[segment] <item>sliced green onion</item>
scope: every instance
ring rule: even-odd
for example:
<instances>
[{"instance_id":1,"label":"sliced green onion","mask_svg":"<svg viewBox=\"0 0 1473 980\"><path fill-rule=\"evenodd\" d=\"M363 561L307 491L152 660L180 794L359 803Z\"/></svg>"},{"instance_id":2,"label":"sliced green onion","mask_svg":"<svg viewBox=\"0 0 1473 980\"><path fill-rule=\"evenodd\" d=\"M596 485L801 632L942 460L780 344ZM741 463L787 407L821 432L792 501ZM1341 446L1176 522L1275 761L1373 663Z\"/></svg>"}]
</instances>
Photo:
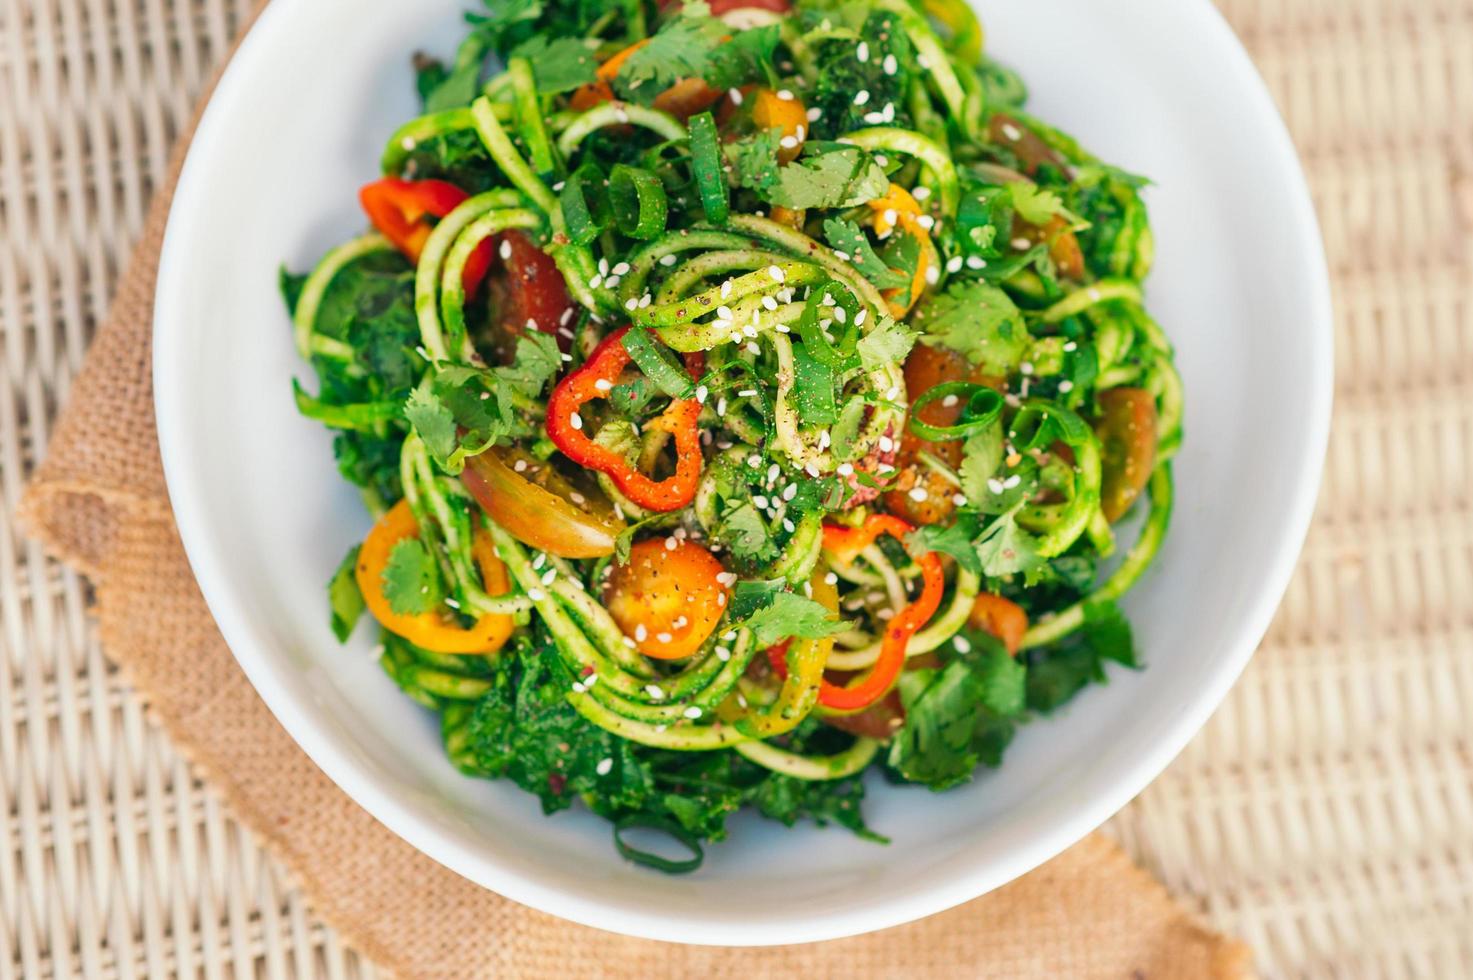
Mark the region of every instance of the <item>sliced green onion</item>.
<instances>
[{"instance_id":1,"label":"sliced green onion","mask_svg":"<svg viewBox=\"0 0 1473 980\"><path fill-rule=\"evenodd\" d=\"M609 194L614 220L620 231L629 237L644 240L655 238L665 230L668 214L668 202L664 187L658 177L643 169L617 164L609 176Z\"/></svg>"},{"instance_id":2,"label":"sliced green onion","mask_svg":"<svg viewBox=\"0 0 1473 980\"><path fill-rule=\"evenodd\" d=\"M799 322L799 330L805 352L814 359L829 367L842 370L853 366L856 361L859 326L856 322L861 309L858 299L841 283L831 280L811 292ZM836 344L830 341L821 325L821 318L830 310L830 318L841 325Z\"/></svg>"},{"instance_id":3,"label":"sliced green onion","mask_svg":"<svg viewBox=\"0 0 1473 980\"><path fill-rule=\"evenodd\" d=\"M676 399L688 399L693 395L695 384L676 359L672 351L649 331L637 328L625 332L622 343L631 358L646 376L665 394Z\"/></svg>"},{"instance_id":4,"label":"sliced green onion","mask_svg":"<svg viewBox=\"0 0 1473 980\"><path fill-rule=\"evenodd\" d=\"M616 847L622 856L638 864L671 874L689 873L699 868L703 862L704 854L698 837L672 821L646 815L633 815L619 820L615 825L613 834ZM692 857L685 859L672 859L633 847L623 839L623 834L634 829L654 830L666 834L691 852Z\"/></svg>"},{"instance_id":5,"label":"sliced green onion","mask_svg":"<svg viewBox=\"0 0 1473 980\"><path fill-rule=\"evenodd\" d=\"M710 112L704 112L690 118L689 124L693 174L706 218L714 224L725 224L730 214L729 191L722 166L718 132L714 118Z\"/></svg>"},{"instance_id":6,"label":"sliced green onion","mask_svg":"<svg viewBox=\"0 0 1473 980\"><path fill-rule=\"evenodd\" d=\"M585 164L568 177L560 194L560 199L567 236L577 246L587 246L608 226L610 216L608 198L603 175L594 164Z\"/></svg>"},{"instance_id":7,"label":"sliced green onion","mask_svg":"<svg viewBox=\"0 0 1473 980\"><path fill-rule=\"evenodd\" d=\"M912 403L909 424L911 431L922 438L935 443L965 438L994 424L1000 417L1004 403L1004 397L994 388L966 381L957 381L940 384L926 391ZM948 426L936 426L926 423L919 418L921 410L933 403L951 397L963 402L962 412L956 423Z\"/></svg>"}]
</instances>

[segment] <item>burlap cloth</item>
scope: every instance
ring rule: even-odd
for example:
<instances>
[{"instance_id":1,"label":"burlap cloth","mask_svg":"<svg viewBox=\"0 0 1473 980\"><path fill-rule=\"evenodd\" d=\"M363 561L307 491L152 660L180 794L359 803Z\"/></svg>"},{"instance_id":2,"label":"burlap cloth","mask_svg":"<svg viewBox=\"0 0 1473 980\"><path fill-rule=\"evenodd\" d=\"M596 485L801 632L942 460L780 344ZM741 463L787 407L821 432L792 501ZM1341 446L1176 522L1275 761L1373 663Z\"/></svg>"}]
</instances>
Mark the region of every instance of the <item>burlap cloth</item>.
<instances>
[{"instance_id":1,"label":"burlap cloth","mask_svg":"<svg viewBox=\"0 0 1473 980\"><path fill-rule=\"evenodd\" d=\"M1109 840L1094 835L1027 877L976 901L917 923L858 938L813 945L752 950L726 950L640 941L573 925L498 897L423 856L350 800L299 749L255 694L218 633L192 577L171 514L156 441L150 357L153 296L159 251L187 132L174 155L167 184L155 194L143 234L56 428L48 453L18 512L47 548L89 577L96 586L102 643L159 722L239 817L295 875L318 914L381 967L403 977L714 975L1088 977L1210 978L1247 976L1251 957L1246 946L1203 927Z\"/></svg>"}]
</instances>

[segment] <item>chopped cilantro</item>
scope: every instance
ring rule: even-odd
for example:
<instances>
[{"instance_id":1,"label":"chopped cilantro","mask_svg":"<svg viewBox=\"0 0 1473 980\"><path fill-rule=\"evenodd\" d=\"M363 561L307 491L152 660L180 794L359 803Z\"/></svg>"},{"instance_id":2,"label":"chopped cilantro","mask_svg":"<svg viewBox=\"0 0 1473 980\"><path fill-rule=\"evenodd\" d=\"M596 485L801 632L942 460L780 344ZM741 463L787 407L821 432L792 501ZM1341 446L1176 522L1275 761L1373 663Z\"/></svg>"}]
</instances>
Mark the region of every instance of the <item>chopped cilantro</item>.
<instances>
[{"instance_id":1,"label":"chopped cilantro","mask_svg":"<svg viewBox=\"0 0 1473 980\"><path fill-rule=\"evenodd\" d=\"M417 615L427 613L436 608L442 598L438 568L427 547L418 538L405 538L396 543L391 550L383 574L383 593L394 613L401 615Z\"/></svg>"}]
</instances>

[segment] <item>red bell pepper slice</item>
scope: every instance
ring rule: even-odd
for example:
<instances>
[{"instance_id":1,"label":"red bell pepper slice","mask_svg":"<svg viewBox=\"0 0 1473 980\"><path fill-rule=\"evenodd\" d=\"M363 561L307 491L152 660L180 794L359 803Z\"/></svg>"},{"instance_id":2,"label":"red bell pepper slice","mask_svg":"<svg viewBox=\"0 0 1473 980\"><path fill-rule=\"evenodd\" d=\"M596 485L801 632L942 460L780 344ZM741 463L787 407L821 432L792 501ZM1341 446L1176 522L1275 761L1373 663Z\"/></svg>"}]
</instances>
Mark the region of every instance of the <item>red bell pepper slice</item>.
<instances>
[{"instance_id":1,"label":"red bell pepper slice","mask_svg":"<svg viewBox=\"0 0 1473 980\"><path fill-rule=\"evenodd\" d=\"M553 391L547 405L546 430L550 439L565 456L582 466L607 474L630 501L650 511L671 512L689 505L696 495L703 467L698 421L701 405L696 399L674 400L660 417L645 425L670 433L676 449L676 472L665 480L655 481L638 470L616 451L598 444L584 431L579 409L593 400L606 398L631 359L621 341L630 328L625 326L606 337L581 368L564 378ZM687 367L698 374L704 360L698 355L687 357Z\"/></svg>"},{"instance_id":2,"label":"red bell pepper slice","mask_svg":"<svg viewBox=\"0 0 1473 980\"><path fill-rule=\"evenodd\" d=\"M909 640L938 610L945 588L944 575L939 557L933 551L914 557L922 575L922 590L920 596L897 613L886 626L879 656L869 673L852 685L840 686L824 680L818 701L826 707L841 711L859 711L876 703L890 691L904 668ZM887 534L903 542L915 527L891 515L875 514L857 529L825 524L823 531L824 549L845 562L850 562L882 535ZM769 660L780 676L786 676L786 643L768 649Z\"/></svg>"},{"instance_id":3,"label":"red bell pepper slice","mask_svg":"<svg viewBox=\"0 0 1473 980\"><path fill-rule=\"evenodd\" d=\"M433 227L428 218L444 218L470 196L457 186L441 180L408 181L396 178L384 178L361 187L360 202L373 225L413 262L417 263ZM476 295L493 261L493 242L487 239L472 253L464 269L463 286L467 299Z\"/></svg>"}]
</instances>

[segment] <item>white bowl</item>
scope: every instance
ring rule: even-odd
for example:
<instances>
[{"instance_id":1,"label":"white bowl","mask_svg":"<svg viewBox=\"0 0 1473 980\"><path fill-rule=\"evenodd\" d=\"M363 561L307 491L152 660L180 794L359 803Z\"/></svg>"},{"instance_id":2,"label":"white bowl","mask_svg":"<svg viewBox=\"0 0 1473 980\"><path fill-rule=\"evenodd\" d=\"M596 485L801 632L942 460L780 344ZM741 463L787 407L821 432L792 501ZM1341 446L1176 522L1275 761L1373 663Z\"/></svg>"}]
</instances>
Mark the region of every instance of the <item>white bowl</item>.
<instances>
[{"instance_id":1,"label":"white bowl","mask_svg":"<svg viewBox=\"0 0 1473 980\"><path fill-rule=\"evenodd\" d=\"M1197 731L1244 667L1283 594L1310 518L1325 449L1332 387L1330 303L1325 264L1309 196L1288 135L1247 56L1208 0L982 0L992 52L1024 73L1038 115L1076 134L1104 157L1157 180L1149 195L1161 256L1148 301L1178 347L1188 400L1175 523L1156 566L1126 603L1149 666L1087 691L1060 713L1025 727L1002 767L949 794L874 785L866 815L893 844L872 846L841 830L789 829L741 816L696 875L670 878L621 861L604 822L578 811L543 819L535 799L509 784L464 779L446 761L431 717L399 692L372 659L367 628L345 649L329 634L324 582L369 524L355 493L337 477L327 433L295 412L288 382L309 372L297 359L274 281L281 261L300 271L364 226L355 189L372 178L386 136L416 110L408 55L417 49L453 53L466 0L274 0L238 52L200 125L176 194L158 281L154 358L159 434L172 501L193 569L226 640L265 701L304 749L346 792L402 837L445 865L504 896L567 919L632 935L691 943L753 945L828 939L896 925L966 901L1038 866L1102 823L1153 779Z\"/></svg>"}]
</instances>

